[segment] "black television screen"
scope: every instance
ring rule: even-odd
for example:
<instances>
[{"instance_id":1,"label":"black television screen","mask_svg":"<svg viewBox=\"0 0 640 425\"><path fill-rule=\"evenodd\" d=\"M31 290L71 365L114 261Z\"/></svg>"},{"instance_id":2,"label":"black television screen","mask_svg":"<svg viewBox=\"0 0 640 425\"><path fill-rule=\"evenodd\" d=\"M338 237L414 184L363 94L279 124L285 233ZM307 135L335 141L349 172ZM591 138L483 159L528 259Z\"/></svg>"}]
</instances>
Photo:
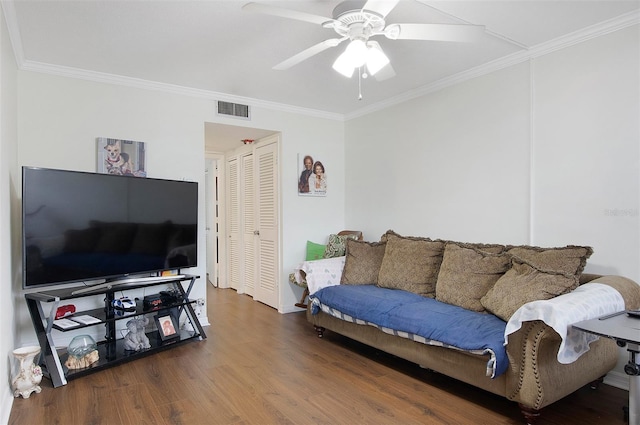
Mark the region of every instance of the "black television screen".
<instances>
[{"instance_id":1,"label":"black television screen","mask_svg":"<svg viewBox=\"0 0 640 425\"><path fill-rule=\"evenodd\" d=\"M23 289L72 282L111 279L138 274L148 274L169 269L178 269L197 266L198 183L194 182L167 180L28 167L23 167L22 204Z\"/></svg>"}]
</instances>

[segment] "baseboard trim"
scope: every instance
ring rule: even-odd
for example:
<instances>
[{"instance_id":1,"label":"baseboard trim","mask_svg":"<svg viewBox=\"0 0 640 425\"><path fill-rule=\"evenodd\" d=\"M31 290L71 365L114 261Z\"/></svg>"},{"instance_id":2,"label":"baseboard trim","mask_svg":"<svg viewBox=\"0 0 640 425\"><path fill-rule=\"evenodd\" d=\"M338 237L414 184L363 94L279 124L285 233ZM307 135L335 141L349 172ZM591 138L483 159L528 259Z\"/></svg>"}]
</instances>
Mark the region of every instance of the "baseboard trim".
<instances>
[{"instance_id":1,"label":"baseboard trim","mask_svg":"<svg viewBox=\"0 0 640 425\"><path fill-rule=\"evenodd\" d=\"M629 389L629 377L625 374L616 371L612 371L606 375L604 379L604 383L611 386L628 391Z\"/></svg>"},{"instance_id":2,"label":"baseboard trim","mask_svg":"<svg viewBox=\"0 0 640 425\"><path fill-rule=\"evenodd\" d=\"M0 405L0 424L8 424L14 399L13 395L8 385L3 385L3 387Z\"/></svg>"}]
</instances>

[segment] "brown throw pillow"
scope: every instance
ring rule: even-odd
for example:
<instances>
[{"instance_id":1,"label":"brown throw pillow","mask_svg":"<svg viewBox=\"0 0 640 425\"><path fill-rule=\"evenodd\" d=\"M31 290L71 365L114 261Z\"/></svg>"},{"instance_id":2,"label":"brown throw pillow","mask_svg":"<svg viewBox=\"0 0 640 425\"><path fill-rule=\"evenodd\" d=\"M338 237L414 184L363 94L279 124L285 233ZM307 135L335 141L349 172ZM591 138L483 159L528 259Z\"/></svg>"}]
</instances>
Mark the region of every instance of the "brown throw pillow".
<instances>
[{"instance_id":1,"label":"brown throw pillow","mask_svg":"<svg viewBox=\"0 0 640 425\"><path fill-rule=\"evenodd\" d=\"M368 242L349 239L346 242L346 253L345 264L341 280L341 284L377 284L378 280L378 274L385 254L386 242Z\"/></svg>"},{"instance_id":2,"label":"brown throw pillow","mask_svg":"<svg viewBox=\"0 0 640 425\"><path fill-rule=\"evenodd\" d=\"M517 247L511 247L508 252L514 256L526 261L537 268L575 275L579 277L584 269L588 258L592 255L593 251L592 247L570 246L554 248L545 248L526 246L519 246Z\"/></svg>"},{"instance_id":3,"label":"brown throw pillow","mask_svg":"<svg viewBox=\"0 0 640 425\"><path fill-rule=\"evenodd\" d=\"M378 278L378 286L385 288L406 290L424 296L434 298L436 282L444 250L444 241L433 241L427 238L409 237L404 237L388 231L383 237L387 243Z\"/></svg>"},{"instance_id":4,"label":"brown throw pillow","mask_svg":"<svg viewBox=\"0 0 640 425\"><path fill-rule=\"evenodd\" d=\"M502 251L506 248L502 246L486 246L479 248L473 245L465 244L448 243L445 248L443 260L438 276L436 287L436 299L446 303L456 305L469 310L481 312L486 311L480 300L495 283L511 266L511 257Z\"/></svg>"},{"instance_id":5,"label":"brown throw pillow","mask_svg":"<svg viewBox=\"0 0 640 425\"><path fill-rule=\"evenodd\" d=\"M569 292L578 287L578 278L574 275L561 273L556 271L542 270L524 260L514 257L511 269L505 273L481 299L481 304L490 312L506 321L523 305L532 301L550 299Z\"/></svg>"}]
</instances>

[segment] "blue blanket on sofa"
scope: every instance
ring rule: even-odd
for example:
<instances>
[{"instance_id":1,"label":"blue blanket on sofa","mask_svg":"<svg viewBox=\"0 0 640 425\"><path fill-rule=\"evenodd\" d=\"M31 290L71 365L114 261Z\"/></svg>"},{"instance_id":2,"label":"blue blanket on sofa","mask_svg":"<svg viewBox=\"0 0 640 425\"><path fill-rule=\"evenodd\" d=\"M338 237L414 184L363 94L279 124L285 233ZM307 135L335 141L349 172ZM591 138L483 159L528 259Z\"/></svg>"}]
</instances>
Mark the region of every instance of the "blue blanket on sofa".
<instances>
[{"instance_id":1,"label":"blue blanket on sofa","mask_svg":"<svg viewBox=\"0 0 640 425\"><path fill-rule=\"evenodd\" d=\"M505 372L508 366L508 360L504 343L504 335L506 322L491 314L475 312L406 291L382 288L372 285L337 285L323 288L311 296L312 314L317 314L323 305L358 320L365 321L380 327L420 336L428 340L439 342L466 351L483 352L491 355L489 362L495 361L495 365L489 365L493 370L492 377L496 377Z\"/></svg>"}]
</instances>

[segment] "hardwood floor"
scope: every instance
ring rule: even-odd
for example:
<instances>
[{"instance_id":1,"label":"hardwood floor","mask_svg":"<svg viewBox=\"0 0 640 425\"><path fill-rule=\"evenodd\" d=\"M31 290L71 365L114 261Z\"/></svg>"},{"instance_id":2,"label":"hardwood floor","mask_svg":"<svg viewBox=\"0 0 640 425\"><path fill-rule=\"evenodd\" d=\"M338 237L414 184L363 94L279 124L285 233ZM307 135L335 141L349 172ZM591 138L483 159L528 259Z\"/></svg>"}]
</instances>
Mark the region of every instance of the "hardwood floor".
<instances>
[{"instance_id":1,"label":"hardwood floor","mask_svg":"<svg viewBox=\"0 0 640 425\"><path fill-rule=\"evenodd\" d=\"M155 354L145 358L71 381L64 387L53 389L47 379L43 380L43 391L27 399L15 398L9 424L110 424L446 424L524 424L517 406L512 402L375 350L327 331L324 339L319 339L302 312L282 315L270 308L232 290L211 288L208 292L210 325L205 340ZM539 425L592 424L624 424L622 406L627 403L627 392L602 384L599 390L584 388L543 410Z\"/></svg>"}]
</instances>

